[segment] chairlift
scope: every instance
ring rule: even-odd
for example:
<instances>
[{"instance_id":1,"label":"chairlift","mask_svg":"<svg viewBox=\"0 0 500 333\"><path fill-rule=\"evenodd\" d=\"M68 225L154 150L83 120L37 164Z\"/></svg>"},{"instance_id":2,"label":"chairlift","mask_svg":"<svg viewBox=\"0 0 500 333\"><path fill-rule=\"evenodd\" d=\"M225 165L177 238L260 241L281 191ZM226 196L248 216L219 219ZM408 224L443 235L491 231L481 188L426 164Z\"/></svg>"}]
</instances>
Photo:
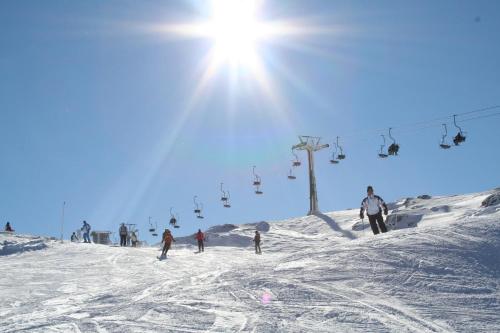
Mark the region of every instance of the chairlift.
<instances>
[{"instance_id":1,"label":"chairlift","mask_svg":"<svg viewBox=\"0 0 500 333\"><path fill-rule=\"evenodd\" d=\"M156 227L153 227L152 223L151 222L151 217L148 218L149 226L150 226L149 231L150 233L154 233L156 231Z\"/></svg>"},{"instance_id":2,"label":"chairlift","mask_svg":"<svg viewBox=\"0 0 500 333\"><path fill-rule=\"evenodd\" d=\"M222 193L221 197L221 201L225 202L228 201L228 196L227 198L226 193L223 189L223 183L221 183L220 188L221 193Z\"/></svg>"},{"instance_id":3,"label":"chairlift","mask_svg":"<svg viewBox=\"0 0 500 333\"><path fill-rule=\"evenodd\" d=\"M295 180L296 178L296 177L293 173L292 169L291 168L288 175L288 179L291 180Z\"/></svg>"},{"instance_id":4,"label":"chairlift","mask_svg":"<svg viewBox=\"0 0 500 333\"><path fill-rule=\"evenodd\" d=\"M381 135L383 139L383 143L380 147L380 151L378 155L381 158L387 158L388 156L385 152L384 154L384 150L386 143L385 136L383 135Z\"/></svg>"},{"instance_id":5,"label":"chairlift","mask_svg":"<svg viewBox=\"0 0 500 333\"><path fill-rule=\"evenodd\" d=\"M193 198L194 206L195 204L194 212L197 216L197 218L201 219L203 218L202 214L203 206L202 204L197 202L197 196L194 196Z\"/></svg>"},{"instance_id":6,"label":"chairlift","mask_svg":"<svg viewBox=\"0 0 500 333\"><path fill-rule=\"evenodd\" d=\"M193 199L193 201L195 205L194 213L196 214L200 214L201 212L201 208L200 210L199 205L196 200L197 196L194 196Z\"/></svg>"},{"instance_id":7,"label":"chairlift","mask_svg":"<svg viewBox=\"0 0 500 333\"><path fill-rule=\"evenodd\" d=\"M223 183L221 183L221 185L220 189L222 193L221 198L222 203L223 201L223 206L226 208L230 208L231 206L229 201L230 197L230 195L229 191L227 191L227 195L223 188Z\"/></svg>"},{"instance_id":8,"label":"chairlift","mask_svg":"<svg viewBox=\"0 0 500 333\"><path fill-rule=\"evenodd\" d=\"M336 144L339 149L340 149L340 154L337 155L337 159L339 160L343 160L347 157L346 156L343 152L343 148L339 145L339 137L337 136L336 140Z\"/></svg>"},{"instance_id":9,"label":"chairlift","mask_svg":"<svg viewBox=\"0 0 500 333\"><path fill-rule=\"evenodd\" d=\"M169 223L171 225L175 228L179 228L180 226L176 223L178 223L178 213L177 215L177 219L175 216L172 212L173 207L170 208L170 213L171 217Z\"/></svg>"},{"instance_id":10,"label":"chairlift","mask_svg":"<svg viewBox=\"0 0 500 333\"><path fill-rule=\"evenodd\" d=\"M301 162L298 157L298 156L292 148L292 154L294 155L295 159L296 160L292 160L292 166L295 167L301 166Z\"/></svg>"},{"instance_id":11,"label":"chairlift","mask_svg":"<svg viewBox=\"0 0 500 333\"><path fill-rule=\"evenodd\" d=\"M201 209L200 207L200 212L201 213L197 214L197 218L199 219L203 219L204 217L202 214L203 209L203 205L201 202L200 205Z\"/></svg>"},{"instance_id":12,"label":"chairlift","mask_svg":"<svg viewBox=\"0 0 500 333\"><path fill-rule=\"evenodd\" d=\"M337 153L338 147L336 143L332 144L335 146L334 151L332 155L332 159L330 161L331 164L338 164L339 162L335 157Z\"/></svg>"},{"instance_id":13,"label":"chairlift","mask_svg":"<svg viewBox=\"0 0 500 333\"><path fill-rule=\"evenodd\" d=\"M444 133L441 140L440 147L443 149L447 149L451 148L451 145L447 144L445 141L446 138L448 133L447 130L447 126L446 124L442 124L444 128Z\"/></svg>"},{"instance_id":14,"label":"chairlift","mask_svg":"<svg viewBox=\"0 0 500 333\"><path fill-rule=\"evenodd\" d=\"M256 166L253 166L253 176L254 174L253 186L255 186L255 194L260 195L264 194L263 193L260 189L260 187L262 183L261 177L260 176L256 174L255 170Z\"/></svg>"},{"instance_id":15,"label":"chairlift","mask_svg":"<svg viewBox=\"0 0 500 333\"><path fill-rule=\"evenodd\" d=\"M466 137L464 132L462 131L461 127L457 125L456 120L456 115L453 115L454 123L455 127L458 128L459 132L457 134L454 138L453 141L455 145L456 146L457 146L466 141Z\"/></svg>"},{"instance_id":16,"label":"chairlift","mask_svg":"<svg viewBox=\"0 0 500 333\"><path fill-rule=\"evenodd\" d=\"M392 141L393 139L393 143L389 146L388 150L388 154L393 156L397 156L398 154L399 148L399 144L397 144L395 139L392 137L391 132L392 128L389 128L389 136Z\"/></svg>"},{"instance_id":17,"label":"chairlift","mask_svg":"<svg viewBox=\"0 0 500 333\"><path fill-rule=\"evenodd\" d=\"M230 208L231 206L229 201L230 197L230 194L228 190L226 200L224 202L224 208Z\"/></svg>"},{"instance_id":18,"label":"chairlift","mask_svg":"<svg viewBox=\"0 0 500 333\"><path fill-rule=\"evenodd\" d=\"M261 180L260 176L258 176L255 172L256 166L253 166L253 174L254 178L253 182L253 186L260 186L261 184Z\"/></svg>"}]
</instances>

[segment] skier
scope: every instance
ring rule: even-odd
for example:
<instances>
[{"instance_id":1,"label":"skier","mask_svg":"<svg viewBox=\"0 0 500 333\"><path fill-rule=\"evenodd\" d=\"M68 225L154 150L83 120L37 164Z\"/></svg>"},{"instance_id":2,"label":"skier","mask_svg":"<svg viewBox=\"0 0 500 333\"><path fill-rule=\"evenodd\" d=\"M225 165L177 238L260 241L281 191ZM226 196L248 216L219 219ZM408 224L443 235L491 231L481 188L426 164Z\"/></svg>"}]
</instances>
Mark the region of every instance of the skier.
<instances>
[{"instance_id":1,"label":"skier","mask_svg":"<svg viewBox=\"0 0 500 333\"><path fill-rule=\"evenodd\" d=\"M127 228L124 223L122 223L119 229L120 241L120 246L126 246L127 240L127 236L128 232Z\"/></svg>"},{"instance_id":2,"label":"skier","mask_svg":"<svg viewBox=\"0 0 500 333\"><path fill-rule=\"evenodd\" d=\"M255 231L255 236L253 240L255 244L255 253L258 254L262 254L260 246L261 240L259 231Z\"/></svg>"},{"instance_id":3,"label":"skier","mask_svg":"<svg viewBox=\"0 0 500 333\"><path fill-rule=\"evenodd\" d=\"M197 252L204 252L204 243L205 237L201 229L199 229L196 235L195 239L197 240L198 244L199 251Z\"/></svg>"},{"instance_id":4,"label":"skier","mask_svg":"<svg viewBox=\"0 0 500 333\"><path fill-rule=\"evenodd\" d=\"M171 246L172 242L175 242L175 240L172 235L169 229L166 229L164 233L163 232L163 237L162 241L164 242L164 246L162 252L161 257L166 257L167 253Z\"/></svg>"},{"instance_id":5,"label":"skier","mask_svg":"<svg viewBox=\"0 0 500 333\"><path fill-rule=\"evenodd\" d=\"M13 230L10 224L10 222L7 222L5 226L5 231L8 232L14 232L14 228Z\"/></svg>"},{"instance_id":6,"label":"skier","mask_svg":"<svg viewBox=\"0 0 500 333\"><path fill-rule=\"evenodd\" d=\"M384 215L388 216L388 210L387 206L382 198L374 194L373 187L368 185L367 190L367 197L363 199L361 205L360 214L360 218L364 220L364 211L366 210L371 228L374 234L379 234L379 228L382 233L388 232L387 230L382 213L382 208Z\"/></svg>"},{"instance_id":7,"label":"skier","mask_svg":"<svg viewBox=\"0 0 500 333\"><path fill-rule=\"evenodd\" d=\"M132 232L131 235L130 240L131 238L132 247L136 247L137 245L137 243L138 239L136 234L134 233L136 232Z\"/></svg>"},{"instance_id":8,"label":"skier","mask_svg":"<svg viewBox=\"0 0 500 333\"><path fill-rule=\"evenodd\" d=\"M77 242L79 241L78 237L74 231L71 236L71 242Z\"/></svg>"},{"instance_id":9,"label":"skier","mask_svg":"<svg viewBox=\"0 0 500 333\"><path fill-rule=\"evenodd\" d=\"M91 243L89 235L91 228L91 226L85 221L83 221L83 225L81 229L84 233L83 234L84 243Z\"/></svg>"}]
</instances>

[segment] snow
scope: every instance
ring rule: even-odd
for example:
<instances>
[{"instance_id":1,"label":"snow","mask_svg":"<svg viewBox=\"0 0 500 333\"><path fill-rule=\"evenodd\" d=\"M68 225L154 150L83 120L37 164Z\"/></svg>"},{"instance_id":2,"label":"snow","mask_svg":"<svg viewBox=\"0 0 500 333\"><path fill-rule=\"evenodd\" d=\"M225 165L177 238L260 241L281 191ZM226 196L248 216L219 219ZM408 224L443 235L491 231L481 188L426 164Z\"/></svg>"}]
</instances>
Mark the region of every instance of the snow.
<instances>
[{"instance_id":1,"label":"snow","mask_svg":"<svg viewBox=\"0 0 500 333\"><path fill-rule=\"evenodd\" d=\"M207 230L208 240L204 253L195 254L194 237L179 237L166 260L158 262L159 247L124 248L82 243L61 243L44 238L1 234L0 277L0 332L32 331L37 332L250 332L500 332L499 286L500 282L500 204L482 208L481 201L500 190L486 192L454 196L404 199L390 205L394 229L385 234L373 236L366 220L361 224L356 209L280 221L218 226ZM261 230L263 255L255 255L251 241L256 227Z\"/></svg>"}]
</instances>

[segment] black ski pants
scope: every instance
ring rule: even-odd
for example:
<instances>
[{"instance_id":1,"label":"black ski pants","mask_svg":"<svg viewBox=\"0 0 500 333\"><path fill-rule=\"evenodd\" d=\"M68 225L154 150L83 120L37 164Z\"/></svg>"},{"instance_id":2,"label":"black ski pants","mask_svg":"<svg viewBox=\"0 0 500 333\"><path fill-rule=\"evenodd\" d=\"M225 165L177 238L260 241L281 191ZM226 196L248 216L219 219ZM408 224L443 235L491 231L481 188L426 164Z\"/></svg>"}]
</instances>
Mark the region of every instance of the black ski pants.
<instances>
[{"instance_id":1,"label":"black ski pants","mask_svg":"<svg viewBox=\"0 0 500 333\"><path fill-rule=\"evenodd\" d=\"M199 252L204 252L204 241L202 240L198 240L198 244Z\"/></svg>"},{"instance_id":2,"label":"black ski pants","mask_svg":"<svg viewBox=\"0 0 500 333\"><path fill-rule=\"evenodd\" d=\"M255 250L256 254L260 254L261 252L260 241L255 241Z\"/></svg>"},{"instance_id":3,"label":"black ski pants","mask_svg":"<svg viewBox=\"0 0 500 333\"><path fill-rule=\"evenodd\" d=\"M387 232L387 229L383 219L382 212L377 213L379 214L372 215L368 215L369 222L372 230L375 235L380 233L379 232L379 228L380 226L380 231L383 233ZM378 222L378 227L377 225Z\"/></svg>"},{"instance_id":4,"label":"black ski pants","mask_svg":"<svg viewBox=\"0 0 500 333\"><path fill-rule=\"evenodd\" d=\"M126 246L127 242L127 236L125 235L120 235L120 246Z\"/></svg>"}]
</instances>

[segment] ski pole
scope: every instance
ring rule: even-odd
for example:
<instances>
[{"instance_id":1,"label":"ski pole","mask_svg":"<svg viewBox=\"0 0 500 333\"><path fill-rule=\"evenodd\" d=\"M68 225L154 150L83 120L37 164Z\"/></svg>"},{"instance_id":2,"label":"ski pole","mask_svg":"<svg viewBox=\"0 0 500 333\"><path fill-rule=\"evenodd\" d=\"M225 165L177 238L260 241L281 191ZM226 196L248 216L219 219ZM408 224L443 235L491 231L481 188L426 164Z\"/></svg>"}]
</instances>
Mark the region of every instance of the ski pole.
<instances>
[{"instance_id":1,"label":"ski pole","mask_svg":"<svg viewBox=\"0 0 500 333\"><path fill-rule=\"evenodd\" d=\"M363 235L365 235L364 220L364 218L362 218L362 223Z\"/></svg>"}]
</instances>

